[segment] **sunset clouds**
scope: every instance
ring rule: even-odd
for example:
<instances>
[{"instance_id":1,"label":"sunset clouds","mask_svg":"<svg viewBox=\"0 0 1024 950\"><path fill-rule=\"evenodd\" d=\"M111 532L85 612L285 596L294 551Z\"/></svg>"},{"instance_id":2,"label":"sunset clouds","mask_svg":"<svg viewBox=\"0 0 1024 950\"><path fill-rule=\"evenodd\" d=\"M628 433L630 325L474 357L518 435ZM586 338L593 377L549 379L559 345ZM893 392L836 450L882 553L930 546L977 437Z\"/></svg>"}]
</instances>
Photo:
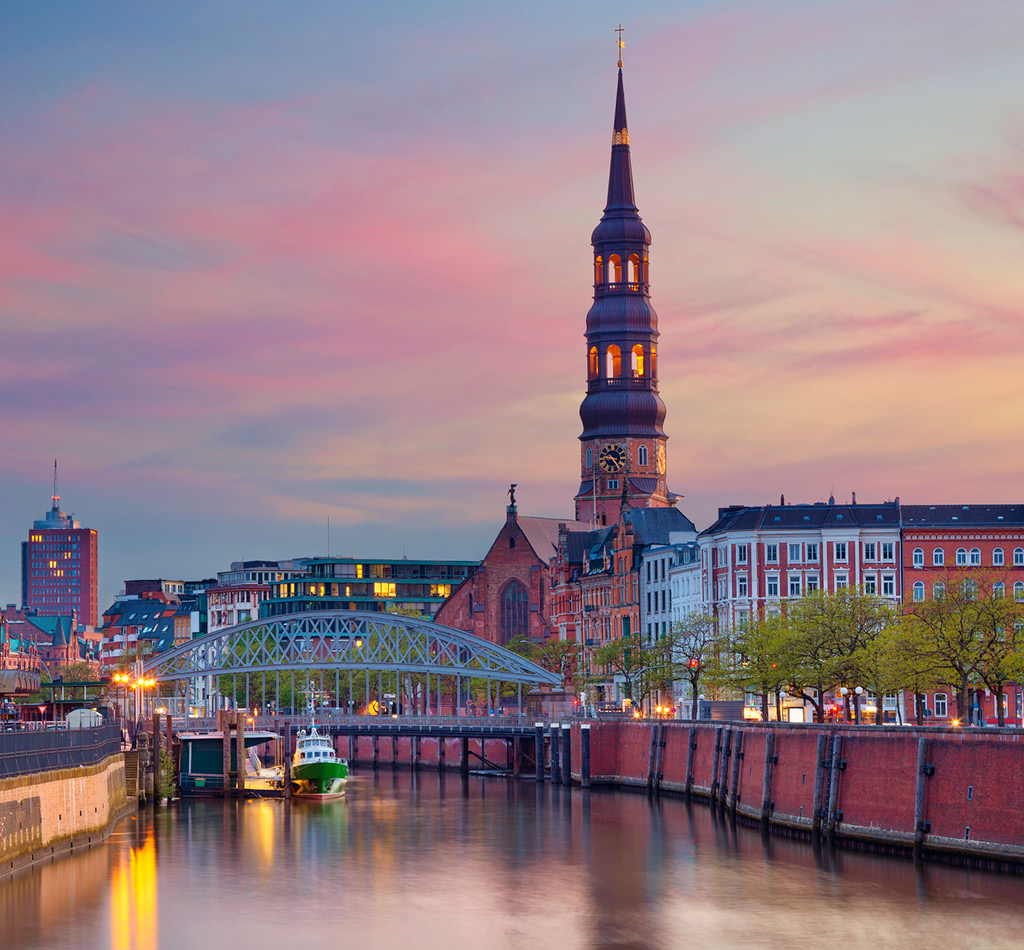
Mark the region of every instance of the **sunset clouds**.
<instances>
[{"instance_id":1,"label":"sunset clouds","mask_svg":"<svg viewBox=\"0 0 1024 950\"><path fill-rule=\"evenodd\" d=\"M18 541L47 505L49 460L60 457L65 501L101 538L101 600L108 600L127 575L208 576L234 559L323 553L328 515L335 552L480 557L503 512L503 487L516 480L524 512L571 516L590 275L589 235L603 208L614 82L616 6L518 7L515 19L467 3L350 10L324 3L289 12L275 5L192 5L91 15L70 4L56 27L31 10L4 12L0 118L0 432L4 445L0 599L17 599ZM626 89L638 203L652 234L652 296L660 317L662 392L668 407L670 483L701 528L720 504L847 495L920 501L1010 501L1020 497L1024 283L1024 70L1015 44L1024 29L1024 7L990 2L749 3L655 4L627 26Z\"/></svg>"}]
</instances>

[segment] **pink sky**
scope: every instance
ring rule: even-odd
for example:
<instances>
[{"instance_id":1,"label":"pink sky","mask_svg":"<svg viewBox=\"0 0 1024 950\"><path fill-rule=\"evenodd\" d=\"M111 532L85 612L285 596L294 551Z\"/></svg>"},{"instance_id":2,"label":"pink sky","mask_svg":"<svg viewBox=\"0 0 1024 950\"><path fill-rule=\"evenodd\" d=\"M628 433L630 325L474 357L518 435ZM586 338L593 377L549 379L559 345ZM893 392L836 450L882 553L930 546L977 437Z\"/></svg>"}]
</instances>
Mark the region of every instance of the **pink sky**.
<instances>
[{"instance_id":1,"label":"pink sky","mask_svg":"<svg viewBox=\"0 0 1024 950\"><path fill-rule=\"evenodd\" d=\"M28 9L0 14L10 51L3 57L0 174L0 431L7 449L0 478L0 601L18 599L18 543L48 504L51 459L60 457L65 504L101 535L101 602L129 576L208 577L234 559L323 554L329 515L335 553L479 558L502 520L506 484L515 480L523 513L570 517L578 476L578 409L584 381L583 321L590 302L590 234L603 206L614 89L614 33L621 9L610 4L524 5L500 17L460 3L356 12L312 3L301 18L257 3L243 22L217 3L94 17L70 10L60 29ZM1020 501L1024 280L1024 67L1019 54L1024 5L999 2L655 3L627 24L626 89L638 205L653 234L651 288L662 331L659 366L668 414L670 484L699 528L724 504L848 497L944 502Z\"/></svg>"}]
</instances>

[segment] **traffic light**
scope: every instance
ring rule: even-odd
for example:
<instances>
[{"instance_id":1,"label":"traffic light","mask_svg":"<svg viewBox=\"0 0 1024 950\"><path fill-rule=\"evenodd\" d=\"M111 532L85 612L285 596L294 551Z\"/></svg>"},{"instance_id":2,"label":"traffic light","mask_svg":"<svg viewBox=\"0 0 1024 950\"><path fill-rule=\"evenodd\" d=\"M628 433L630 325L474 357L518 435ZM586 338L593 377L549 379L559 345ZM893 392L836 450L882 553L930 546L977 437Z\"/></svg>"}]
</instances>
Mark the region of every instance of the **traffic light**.
<instances>
[{"instance_id":1,"label":"traffic light","mask_svg":"<svg viewBox=\"0 0 1024 950\"><path fill-rule=\"evenodd\" d=\"M698 658L691 658L689 662L689 666L690 670L695 671L699 669L700 665Z\"/></svg>"}]
</instances>

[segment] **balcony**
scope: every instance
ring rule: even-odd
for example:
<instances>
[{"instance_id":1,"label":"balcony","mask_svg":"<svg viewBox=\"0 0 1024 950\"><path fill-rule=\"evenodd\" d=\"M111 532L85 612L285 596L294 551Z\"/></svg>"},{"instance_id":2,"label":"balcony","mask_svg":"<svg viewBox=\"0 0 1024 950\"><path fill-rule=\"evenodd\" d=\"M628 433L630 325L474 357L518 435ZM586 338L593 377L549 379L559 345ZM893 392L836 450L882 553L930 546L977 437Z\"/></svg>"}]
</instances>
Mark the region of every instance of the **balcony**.
<instances>
[{"instance_id":1,"label":"balcony","mask_svg":"<svg viewBox=\"0 0 1024 950\"><path fill-rule=\"evenodd\" d=\"M658 391L657 380L644 376L636 377L599 377L588 380L588 393L612 390L630 389Z\"/></svg>"},{"instance_id":2,"label":"balcony","mask_svg":"<svg viewBox=\"0 0 1024 950\"><path fill-rule=\"evenodd\" d=\"M649 286L647 282L623 282L618 282L599 283L594 285L594 289L595 295L610 293L632 292L648 294Z\"/></svg>"}]
</instances>

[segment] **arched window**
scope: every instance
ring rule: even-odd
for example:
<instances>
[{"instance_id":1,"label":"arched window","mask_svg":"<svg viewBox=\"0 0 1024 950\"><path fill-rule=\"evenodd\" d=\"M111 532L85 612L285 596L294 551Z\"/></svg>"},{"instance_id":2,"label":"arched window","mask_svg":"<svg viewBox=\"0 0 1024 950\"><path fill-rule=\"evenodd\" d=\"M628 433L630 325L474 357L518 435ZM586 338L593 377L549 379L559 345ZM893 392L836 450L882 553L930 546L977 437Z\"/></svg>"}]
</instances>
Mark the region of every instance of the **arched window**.
<instances>
[{"instance_id":1,"label":"arched window","mask_svg":"<svg viewBox=\"0 0 1024 950\"><path fill-rule=\"evenodd\" d=\"M925 587L923 582L918 581L913 584L913 600L917 602L924 600L925 592Z\"/></svg>"},{"instance_id":2,"label":"arched window","mask_svg":"<svg viewBox=\"0 0 1024 950\"><path fill-rule=\"evenodd\" d=\"M656 345L652 344L651 349L651 364L650 375L652 379L657 379L657 352Z\"/></svg>"},{"instance_id":3,"label":"arched window","mask_svg":"<svg viewBox=\"0 0 1024 950\"><path fill-rule=\"evenodd\" d=\"M1000 547L996 547L993 552L993 566L1004 566L1004 550Z\"/></svg>"},{"instance_id":4,"label":"arched window","mask_svg":"<svg viewBox=\"0 0 1024 950\"><path fill-rule=\"evenodd\" d=\"M648 448L645 444L638 447L638 464L645 467L648 463Z\"/></svg>"},{"instance_id":5,"label":"arched window","mask_svg":"<svg viewBox=\"0 0 1024 950\"><path fill-rule=\"evenodd\" d=\"M938 600L943 599L945 592L945 585L941 582L936 582L933 586L933 599Z\"/></svg>"},{"instance_id":6,"label":"arched window","mask_svg":"<svg viewBox=\"0 0 1024 950\"><path fill-rule=\"evenodd\" d=\"M981 551L977 547L970 550L970 564L973 566L981 566Z\"/></svg>"},{"instance_id":7,"label":"arched window","mask_svg":"<svg viewBox=\"0 0 1024 950\"><path fill-rule=\"evenodd\" d=\"M620 348L613 344L608 346L606 353L606 378L618 378L621 374L621 353Z\"/></svg>"},{"instance_id":8,"label":"arched window","mask_svg":"<svg viewBox=\"0 0 1024 950\"><path fill-rule=\"evenodd\" d=\"M502 643L506 644L514 638L528 636L529 631L528 616L528 594L526 589L519 581L512 579L504 589L501 597L500 620L502 639Z\"/></svg>"},{"instance_id":9,"label":"arched window","mask_svg":"<svg viewBox=\"0 0 1024 950\"><path fill-rule=\"evenodd\" d=\"M588 379L595 379L599 377L599 356L597 347L595 346L590 348L588 360Z\"/></svg>"},{"instance_id":10,"label":"arched window","mask_svg":"<svg viewBox=\"0 0 1024 950\"><path fill-rule=\"evenodd\" d=\"M644 350L642 345L638 344L633 347L632 351L631 362L632 374L634 378L644 376Z\"/></svg>"},{"instance_id":11,"label":"arched window","mask_svg":"<svg viewBox=\"0 0 1024 950\"><path fill-rule=\"evenodd\" d=\"M923 549L917 548L914 549L912 557L913 561L913 566L916 568L922 568L924 564L924 553Z\"/></svg>"},{"instance_id":12,"label":"arched window","mask_svg":"<svg viewBox=\"0 0 1024 950\"><path fill-rule=\"evenodd\" d=\"M642 282L646 284L649 280L648 273L649 262L647 257L645 256L643 261L642 274L641 278Z\"/></svg>"},{"instance_id":13,"label":"arched window","mask_svg":"<svg viewBox=\"0 0 1024 950\"><path fill-rule=\"evenodd\" d=\"M944 550L941 548L935 548L933 551L933 566L944 566Z\"/></svg>"},{"instance_id":14,"label":"arched window","mask_svg":"<svg viewBox=\"0 0 1024 950\"><path fill-rule=\"evenodd\" d=\"M1017 548L1014 550L1013 561L1014 566L1024 566L1024 548Z\"/></svg>"},{"instance_id":15,"label":"arched window","mask_svg":"<svg viewBox=\"0 0 1024 950\"><path fill-rule=\"evenodd\" d=\"M1005 586L1003 582L995 582L993 585L993 599L1004 599L1005 595Z\"/></svg>"},{"instance_id":16,"label":"arched window","mask_svg":"<svg viewBox=\"0 0 1024 950\"><path fill-rule=\"evenodd\" d=\"M634 254L628 258L628 280L631 285L637 285L640 281L640 260L638 255Z\"/></svg>"},{"instance_id":17,"label":"arched window","mask_svg":"<svg viewBox=\"0 0 1024 950\"><path fill-rule=\"evenodd\" d=\"M609 256L608 263L608 273L609 281L615 283L622 283L622 267L621 258L614 254Z\"/></svg>"},{"instance_id":18,"label":"arched window","mask_svg":"<svg viewBox=\"0 0 1024 950\"><path fill-rule=\"evenodd\" d=\"M604 268L602 256L598 255L595 260L595 284L600 286L604 281Z\"/></svg>"},{"instance_id":19,"label":"arched window","mask_svg":"<svg viewBox=\"0 0 1024 950\"><path fill-rule=\"evenodd\" d=\"M1024 581L1017 581L1014 585L1014 599L1017 601L1024 601Z\"/></svg>"},{"instance_id":20,"label":"arched window","mask_svg":"<svg viewBox=\"0 0 1024 950\"><path fill-rule=\"evenodd\" d=\"M586 452L586 466L589 470L593 465L593 451L592 447L587 447Z\"/></svg>"},{"instance_id":21,"label":"arched window","mask_svg":"<svg viewBox=\"0 0 1024 950\"><path fill-rule=\"evenodd\" d=\"M967 551L963 548L958 548L955 557L957 566L967 566Z\"/></svg>"}]
</instances>

